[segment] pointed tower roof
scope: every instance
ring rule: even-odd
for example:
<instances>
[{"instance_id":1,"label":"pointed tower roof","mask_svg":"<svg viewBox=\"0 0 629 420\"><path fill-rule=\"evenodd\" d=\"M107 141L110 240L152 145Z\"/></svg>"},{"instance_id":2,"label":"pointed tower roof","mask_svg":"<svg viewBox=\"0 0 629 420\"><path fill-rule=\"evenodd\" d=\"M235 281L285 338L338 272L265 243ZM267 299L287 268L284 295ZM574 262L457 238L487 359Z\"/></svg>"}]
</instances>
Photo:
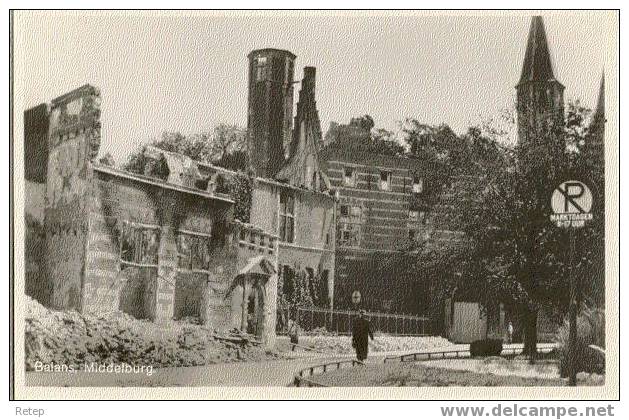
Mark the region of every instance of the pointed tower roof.
<instances>
[{"instance_id":1,"label":"pointed tower roof","mask_svg":"<svg viewBox=\"0 0 629 420\"><path fill-rule=\"evenodd\" d=\"M594 118L600 118L604 119L605 113L605 79L604 74L602 74L601 83L599 88L599 92Z\"/></svg>"},{"instance_id":2,"label":"pointed tower roof","mask_svg":"<svg viewBox=\"0 0 629 420\"><path fill-rule=\"evenodd\" d=\"M598 144L603 144L605 135L605 125L606 121L605 116L605 87L604 74L603 74L600 85L598 99L595 111L590 122L590 135L588 142L593 145Z\"/></svg>"},{"instance_id":3,"label":"pointed tower roof","mask_svg":"<svg viewBox=\"0 0 629 420\"><path fill-rule=\"evenodd\" d=\"M554 76L551 58L544 26L543 20L541 16L534 16L531 23L521 76L518 85L529 82L542 81L551 81L559 83Z\"/></svg>"}]
</instances>

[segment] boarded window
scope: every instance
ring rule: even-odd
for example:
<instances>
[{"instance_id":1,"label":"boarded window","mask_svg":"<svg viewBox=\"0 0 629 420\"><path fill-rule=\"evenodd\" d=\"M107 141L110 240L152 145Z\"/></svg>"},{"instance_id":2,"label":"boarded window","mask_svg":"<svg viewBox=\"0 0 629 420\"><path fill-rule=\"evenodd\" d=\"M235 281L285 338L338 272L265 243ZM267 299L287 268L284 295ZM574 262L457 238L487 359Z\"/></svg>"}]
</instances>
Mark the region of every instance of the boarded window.
<instances>
[{"instance_id":1,"label":"boarded window","mask_svg":"<svg viewBox=\"0 0 629 420\"><path fill-rule=\"evenodd\" d=\"M177 239L178 259L178 266L180 269L193 270L201 270L205 271L209 270L211 247L211 237L204 235L197 235L189 233L184 233L180 232Z\"/></svg>"},{"instance_id":2,"label":"boarded window","mask_svg":"<svg viewBox=\"0 0 629 420\"><path fill-rule=\"evenodd\" d=\"M281 241L290 243L294 242L295 217L294 212L295 203L293 194L289 191L284 190L280 194L280 227L279 232Z\"/></svg>"},{"instance_id":3,"label":"boarded window","mask_svg":"<svg viewBox=\"0 0 629 420\"><path fill-rule=\"evenodd\" d=\"M156 266L158 262L158 252L160 237L160 230L156 227L149 227L133 224L129 222L124 222L122 228L121 237L120 258L122 262L152 266Z\"/></svg>"}]
</instances>

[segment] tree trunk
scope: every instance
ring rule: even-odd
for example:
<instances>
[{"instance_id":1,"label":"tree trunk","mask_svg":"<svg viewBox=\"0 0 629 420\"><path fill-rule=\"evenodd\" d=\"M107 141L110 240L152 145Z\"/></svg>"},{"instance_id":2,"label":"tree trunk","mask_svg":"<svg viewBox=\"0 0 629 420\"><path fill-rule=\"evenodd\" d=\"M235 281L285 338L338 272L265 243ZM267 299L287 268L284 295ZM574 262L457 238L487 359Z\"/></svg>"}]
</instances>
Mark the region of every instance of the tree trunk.
<instances>
[{"instance_id":1,"label":"tree trunk","mask_svg":"<svg viewBox=\"0 0 629 420\"><path fill-rule=\"evenodd\" d=\"M523 354L529 356L530 361L533 362L535 361L537 354L537 325L538 311L534 309L527 308L525 313L524 322L524 345Z\"/></svg>"}]
</instances>

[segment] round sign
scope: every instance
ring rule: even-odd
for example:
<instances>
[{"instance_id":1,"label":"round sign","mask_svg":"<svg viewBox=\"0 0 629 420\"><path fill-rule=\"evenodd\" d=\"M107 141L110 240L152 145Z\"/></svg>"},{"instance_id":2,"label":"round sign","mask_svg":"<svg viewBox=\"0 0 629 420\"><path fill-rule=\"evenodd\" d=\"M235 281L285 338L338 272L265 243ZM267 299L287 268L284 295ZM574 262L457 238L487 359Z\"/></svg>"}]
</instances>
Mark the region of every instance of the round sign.
<instances>
[{"instance_id":1,"label":"round sign","mask_svg":"<svg viewBox=\"0 0 629 420\"><path fill-rule=\"evenodd\" d=\"M553 191L550 204L554 214L550 216L551 221L555 222L558 227L573 228L579 228L584 226L586 221L592 220L591 210L593 201L591 192L587 185L579 181L571 180L562 183Z\"/></svg>"},{"instance_id":2,"label":"round sign","mask_svg":"<svg viewBox=\"0 0 629 420\"><path fill-rule=\"evenodd\" d=\"M361 293L357 290L355 290L352 294L352 301L355 305L356 304L360 303L361 299Z\"/></svg>"},{"instance_id":3,"label":"round sign","mask_svg":"<svg viewBox=\"0 0 629 420\"><path fill-rule=\"evenodd\" d=\"M579 181L566 181L559 185L553 192L551 199L551 206L554 213L559 214L590 213L592 205L592 195L590 189L583 183Z\"/></svg>"}]
</instances>

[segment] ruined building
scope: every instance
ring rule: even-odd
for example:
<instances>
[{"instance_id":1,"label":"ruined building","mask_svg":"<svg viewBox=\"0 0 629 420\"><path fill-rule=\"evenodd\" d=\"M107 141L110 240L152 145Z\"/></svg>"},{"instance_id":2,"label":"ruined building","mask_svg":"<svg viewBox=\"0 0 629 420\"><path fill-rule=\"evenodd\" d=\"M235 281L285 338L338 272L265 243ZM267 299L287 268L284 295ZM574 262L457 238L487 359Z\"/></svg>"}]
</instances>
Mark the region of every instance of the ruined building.
<instances>
[{"instance_id":1,"label":"ruined building","mask_svg":"<svg viewBox=\"0 0 629 420\"><path fill-rule=\"evenodd\" d=\"M193 317L219 330L236 327L260 337L270 347L274 345L279 272L286 278L300 272L309 277L323 302L332 302L334 271L334 199L319 168L312 142L317 141L304 131L297 135L285 169L283 157L284 143L290 144L292 119L292 53L263 50L263 54L252 53L249 57L266 84L250 90L250 151L258 177L234 172L149 147L143 175L95 163L101 142L100 92L88 84L44 105L25 111L25 161L28 187L26 203L42 203L41 228L27 245L37 242L40 256L27 261L26 292L52 308L97 312L121 310L136 317L158 322ZM308 70L303 96L311 103L314 97L314 71ZM311 165L311 171L305 175L292 166L302 166L302 155ZM310 110L299 122L313 133ZM290 91L276 90L273 84L278 73L283 73L282 86ZM283 169L286 175L281 182L268 175ZM282 109L266 106L276 103L277 95L281 95ZM278 167L275 155L280 155L282 165ZM277 62L279 56L290 61ZM43 273L35 277L36 267Z\"/></svg>"}]
</instances>

